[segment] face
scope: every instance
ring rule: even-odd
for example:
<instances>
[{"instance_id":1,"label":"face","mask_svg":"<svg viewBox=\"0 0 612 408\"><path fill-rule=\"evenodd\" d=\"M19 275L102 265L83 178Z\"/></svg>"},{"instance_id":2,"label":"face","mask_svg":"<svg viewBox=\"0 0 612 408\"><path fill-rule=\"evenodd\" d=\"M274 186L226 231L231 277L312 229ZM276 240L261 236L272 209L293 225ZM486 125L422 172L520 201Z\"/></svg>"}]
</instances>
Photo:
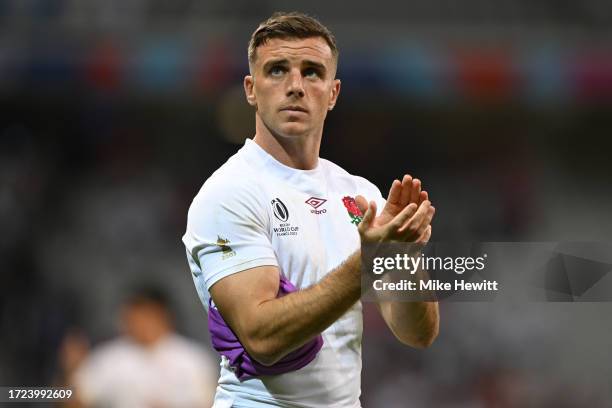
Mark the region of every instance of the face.
<instances>
[{"instance_id":1,"label":"face","mask_svg":"<svg viewBox=\"0 0 612 408\"><path fill-rule=\"evenodd\" d=\"M276 137L293 137L322 131L324 120L328 111L334 107L340 90L340 81L335 78L336 62L326 41L321 36L303 39L272 39L257 48L255 61L251 67L251 75L245 76L244 85L248 103L256 107L258 117L270 132Z\"/></svg>"},{"instance_id":2,"label":"face","mask_svg":"<svg viewBox=\"0 0 612 408\"><path fill-rule=\"evenodd\" d=\"M124 306L122 317L123 328L125 333L135 341L146 346L153 344L167 333L169 329L169 318L167 313L163 307L157 304L149 302L144 302Z\"/></svg>"}]
</instances>

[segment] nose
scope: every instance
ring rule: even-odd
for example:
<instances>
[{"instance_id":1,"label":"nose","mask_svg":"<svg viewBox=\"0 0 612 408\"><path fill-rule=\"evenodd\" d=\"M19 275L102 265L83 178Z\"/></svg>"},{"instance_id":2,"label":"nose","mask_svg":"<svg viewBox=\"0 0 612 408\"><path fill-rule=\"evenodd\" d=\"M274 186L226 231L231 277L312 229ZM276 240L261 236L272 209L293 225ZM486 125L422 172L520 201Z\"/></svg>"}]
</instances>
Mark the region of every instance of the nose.
<instances>
[{"instance_id":1,"label":"nose","mask_svg":"<svg viewBox=\"0 0 612 408\"><path fill-rule=\"evenodd\" d=\"M288 97L292 96L301 98L304 97L304 89L302 80L303 80L300 70L292 70L288 76L288 82L287 95Z\"/></svg>"}]
</instances>

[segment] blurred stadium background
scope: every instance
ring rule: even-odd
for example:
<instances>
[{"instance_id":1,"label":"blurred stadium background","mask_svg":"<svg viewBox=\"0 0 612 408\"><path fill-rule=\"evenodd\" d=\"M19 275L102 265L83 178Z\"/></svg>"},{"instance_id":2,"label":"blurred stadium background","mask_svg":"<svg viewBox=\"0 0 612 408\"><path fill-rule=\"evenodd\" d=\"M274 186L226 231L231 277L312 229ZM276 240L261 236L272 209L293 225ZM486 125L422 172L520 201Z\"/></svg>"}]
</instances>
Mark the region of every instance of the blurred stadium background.
<instances>
[{"instance_id":1,"label":"blurred stadium background","mask_svg":"<svg viewBox=\"0 0 612 408\"><path fill-rule=\"evenodd\" d=\"M612 197L610 149L612 142L612 3L602 0L565 1L486 0L401 2L385 0L363 3L191 0L0 0L0 355L0 385L49 385L58 373L57 349L67 330L80 326L96 344L116 335L115 313L125 288L137 281L163 284L175 302L179 331L208 345L206 321L190 277L181 241L189 203L203 182L254 130L253 114L244 100L241 81L247 71L246 46L253 28L275 10L297 9L317 16L336 33L340 49L339 77L343 81L339 104L327 121L321 155L367 178L386 192L393 178L408 172L421 178L437 209L434 230L435 241L610 241ZM371 306L366 305L362 399L365 407L601 407L612 405L610 303L443 304L441 333L435 345L426 351L407 350L395 342Z\"/></svg>"}]
</instances>

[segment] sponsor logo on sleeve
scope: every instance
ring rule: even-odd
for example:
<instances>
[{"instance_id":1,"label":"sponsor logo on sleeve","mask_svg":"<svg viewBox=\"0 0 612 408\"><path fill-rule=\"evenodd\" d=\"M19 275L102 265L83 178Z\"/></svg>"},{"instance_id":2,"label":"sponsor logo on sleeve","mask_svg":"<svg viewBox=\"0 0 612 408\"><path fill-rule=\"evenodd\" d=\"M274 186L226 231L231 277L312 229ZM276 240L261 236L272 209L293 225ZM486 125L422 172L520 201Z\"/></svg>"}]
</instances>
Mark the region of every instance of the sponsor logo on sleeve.
<instances>
[{"instance_id":1,"label":"sponsor logo on sleeve","mask_svg":"<svg viewBox=\"0 0 612 408\"><path fill-rule=\"evenodd\" d=\"M222 237L218 235L218 239L217 240L216 245L220 247L222 252L222 259L224 260L232 257L236 255L236 253L228 244L231 242L227 239L223 238Z\"/></svg>"}]
</instances>

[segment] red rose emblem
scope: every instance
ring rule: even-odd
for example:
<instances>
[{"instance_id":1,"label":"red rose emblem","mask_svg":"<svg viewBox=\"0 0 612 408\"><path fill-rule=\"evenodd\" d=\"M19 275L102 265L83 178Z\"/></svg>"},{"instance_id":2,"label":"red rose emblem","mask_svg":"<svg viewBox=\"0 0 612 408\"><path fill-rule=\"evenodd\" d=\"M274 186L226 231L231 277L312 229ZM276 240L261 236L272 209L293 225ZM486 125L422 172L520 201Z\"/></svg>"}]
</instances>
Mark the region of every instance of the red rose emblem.
<instances>
[{"instance_id":1,"label":"red rose emblem","mask_svg":"<svg viewBox=\"0 0 612 408\"><path fill-rule=\"evenodd\" d=\"M342 200L344 205L348 212L351 219L351 223L358 224L363 219L363 214L357 205L354 198L349 196L342 197Z\"/></svg>"},{"instance_id":2,"label":"red rose emblem","mask_svg":"<svg viewBox=\"0 0 612 408\"><path fill-rule=\"evenodd\" d=\"M347 196L342 199L345 206L351 215L358 216L363 216L363 215L361 211L358 207L354 198L352 197Z\"/></svg>"}]
</instances>

